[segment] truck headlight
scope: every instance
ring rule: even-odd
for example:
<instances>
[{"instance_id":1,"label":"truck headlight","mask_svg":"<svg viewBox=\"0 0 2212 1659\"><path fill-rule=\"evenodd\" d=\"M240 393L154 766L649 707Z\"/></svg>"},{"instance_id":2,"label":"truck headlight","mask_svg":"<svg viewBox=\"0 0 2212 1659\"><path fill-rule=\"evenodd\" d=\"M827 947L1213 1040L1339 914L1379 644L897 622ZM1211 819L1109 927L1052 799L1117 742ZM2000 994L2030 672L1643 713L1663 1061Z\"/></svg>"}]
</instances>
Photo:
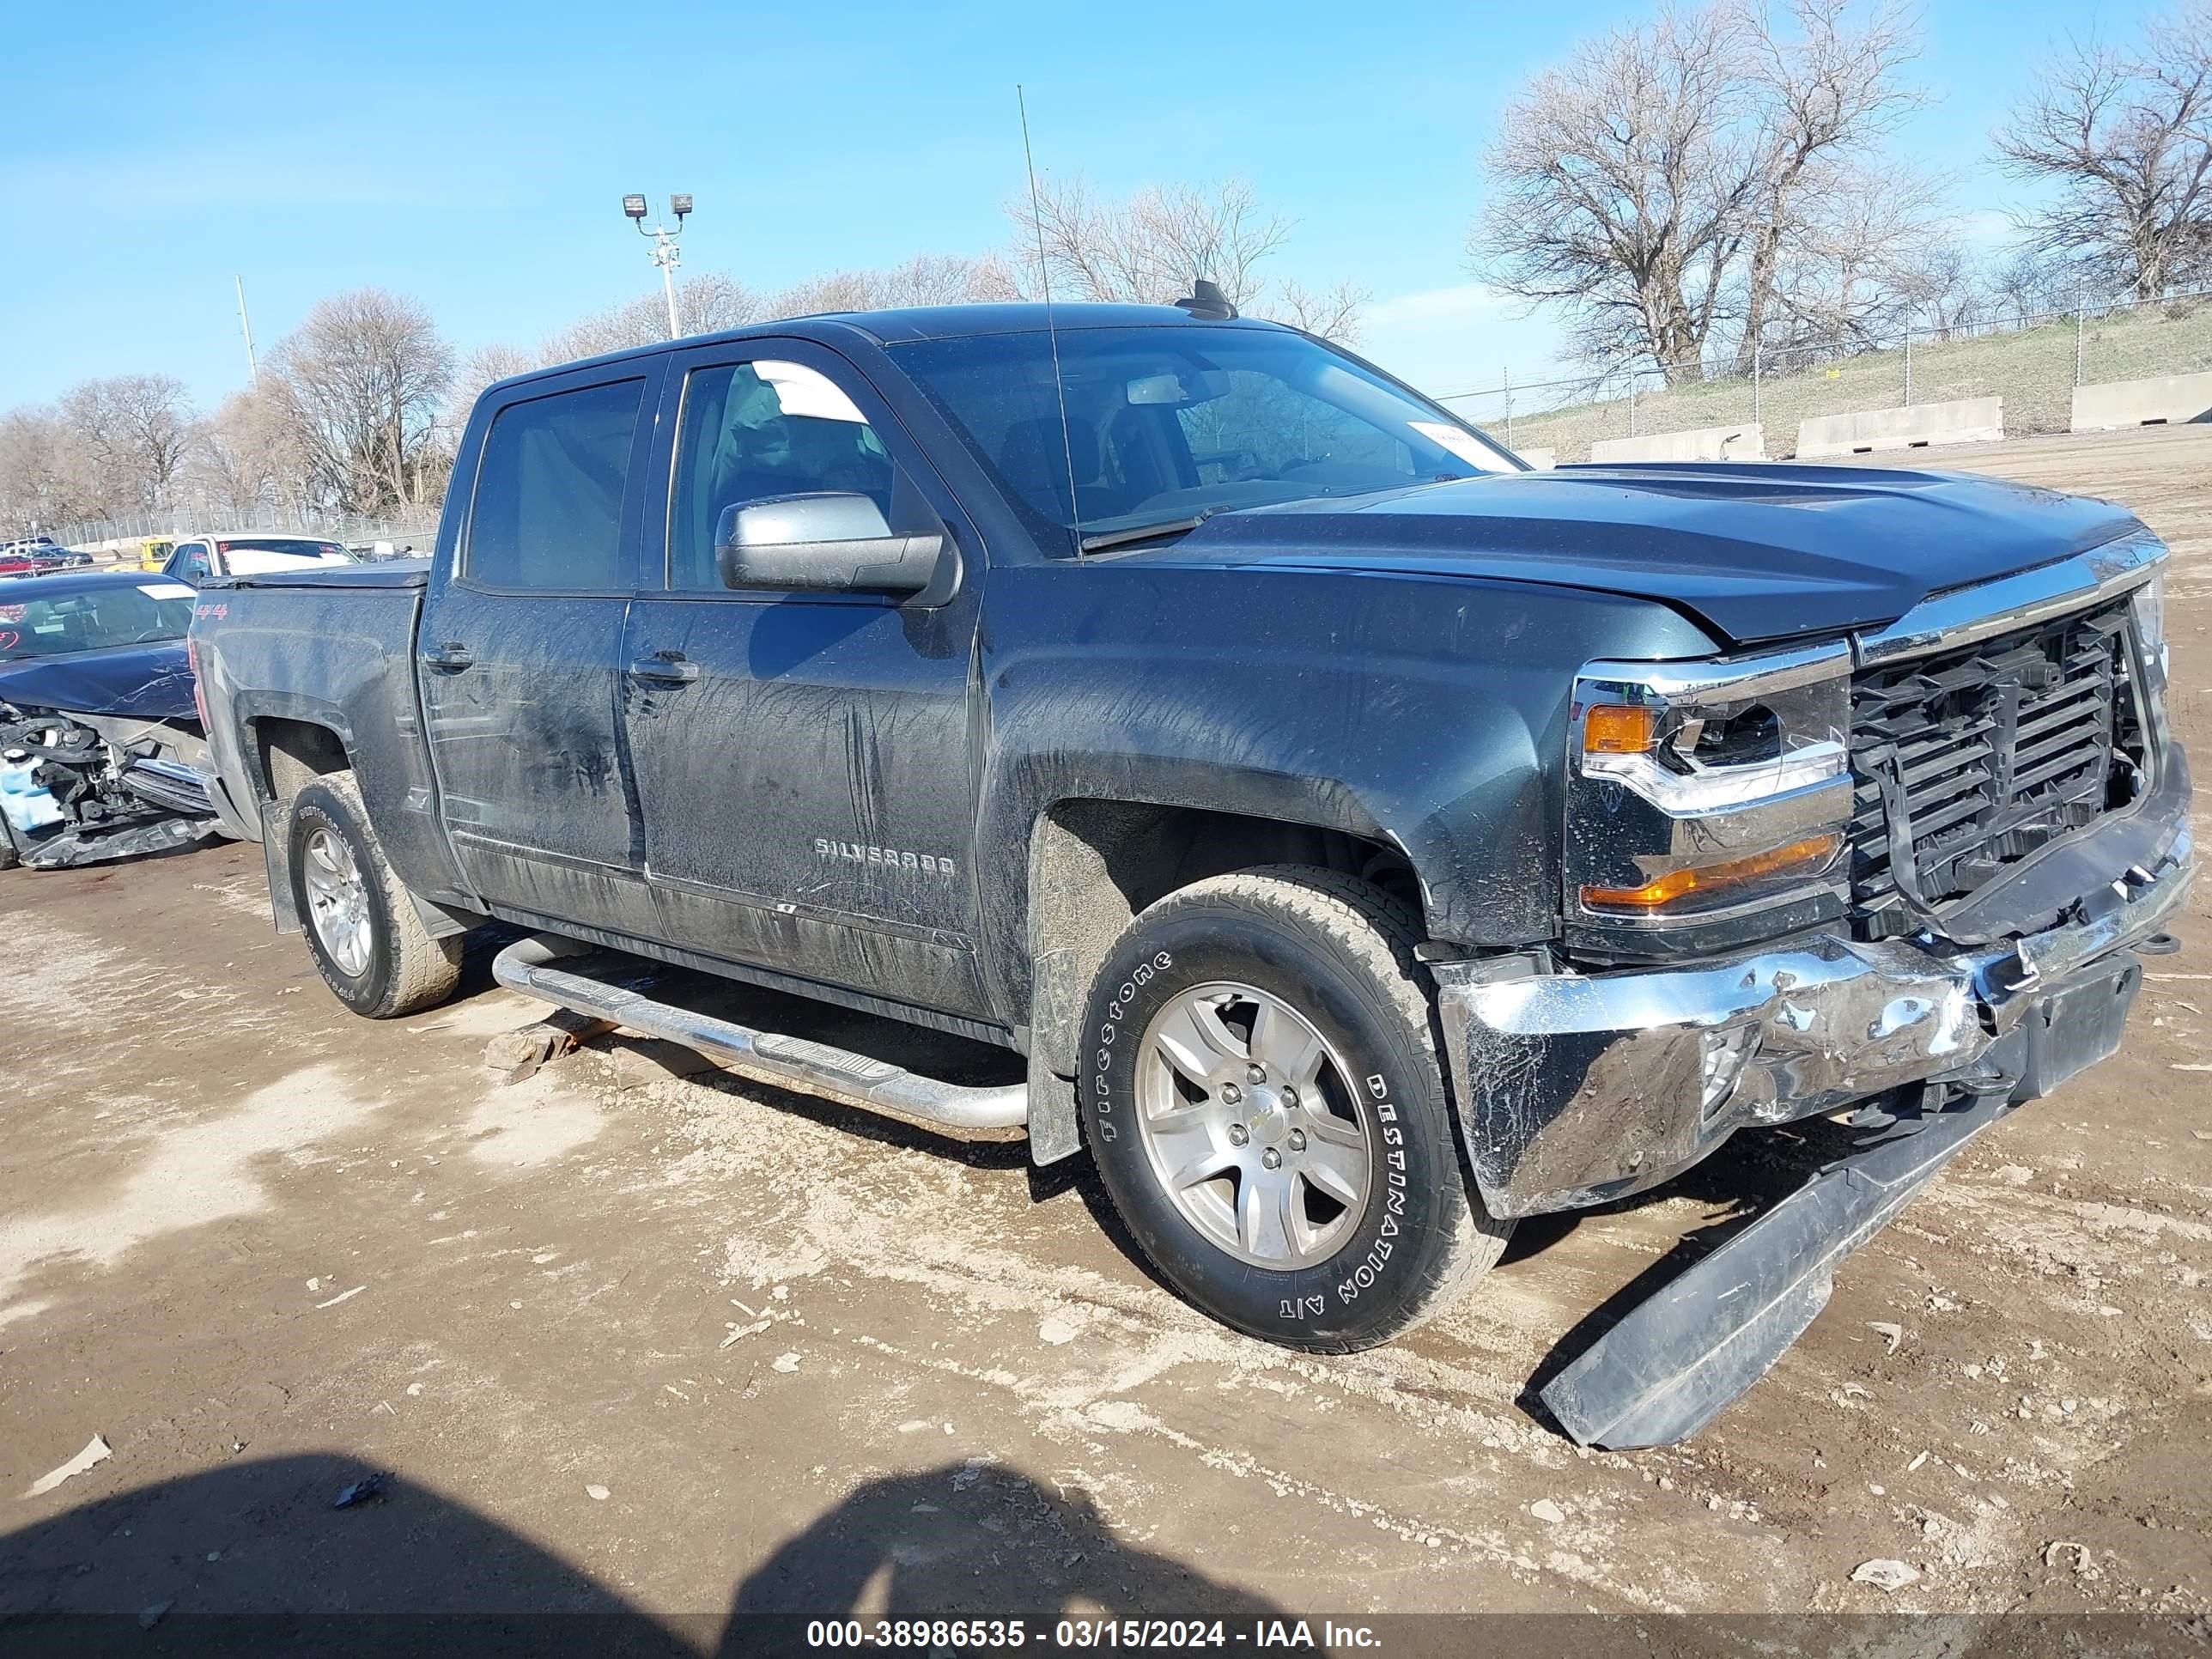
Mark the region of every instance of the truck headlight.
<instances>
[{"instance_id":1,"label":"truck headlight","mask_svg":"<svg viewBox=\"0 0 2212 1659\"><path fill-rule=\"evenodd\" d=\"M1567 837L1567 895L1570 915L1607 925L1656 925L1778 905L1814 890L1841 896L1840 872L1851 805L1849 750L1850 648L1839 642L1744 659L1698 663L1590 663L1578 678L1571 717Z\"/></svg>"}]
</instances>

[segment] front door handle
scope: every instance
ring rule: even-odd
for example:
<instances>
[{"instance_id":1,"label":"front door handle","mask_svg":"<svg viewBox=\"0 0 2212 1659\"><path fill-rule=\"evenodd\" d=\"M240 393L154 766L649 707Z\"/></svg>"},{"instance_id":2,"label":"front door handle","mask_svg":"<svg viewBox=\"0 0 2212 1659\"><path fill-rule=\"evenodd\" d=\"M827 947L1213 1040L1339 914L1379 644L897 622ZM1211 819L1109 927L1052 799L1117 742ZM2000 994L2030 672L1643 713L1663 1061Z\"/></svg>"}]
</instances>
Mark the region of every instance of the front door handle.
<instances>
[{"instance_id":1,"label":"front door handle","mask_svg":"<svg viewBox=\"0 0 2212 1659\"><path fill-rule=\"evenodd\" d=\"M447 641L434 648L422 651L419 659L424 666L440 671L456 672L466 669L474 663L473 654L465 645L456 641Z\"/></svg>"},{"instance_id":2,"label":"front door handle","mask_svg":"<svg viewBox=\"0 0 2212 1659\"><path fill-rule=\"evenodd\" d=\"M678 654L643 658L632 662L628 668L628 675L635 680L657 684L673 685L687 684L697 680L701 674L701 665Z\"/></svg>"}]
</instances>

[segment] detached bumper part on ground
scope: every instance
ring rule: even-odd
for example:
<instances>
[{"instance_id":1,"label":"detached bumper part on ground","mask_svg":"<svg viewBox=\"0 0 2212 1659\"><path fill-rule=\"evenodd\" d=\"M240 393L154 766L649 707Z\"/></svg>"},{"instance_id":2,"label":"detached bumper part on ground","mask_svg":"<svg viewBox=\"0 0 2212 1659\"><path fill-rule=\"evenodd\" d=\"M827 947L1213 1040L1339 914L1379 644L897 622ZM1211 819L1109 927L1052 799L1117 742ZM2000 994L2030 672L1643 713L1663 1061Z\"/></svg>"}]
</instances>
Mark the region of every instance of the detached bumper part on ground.
<instances>
[{"instance_id":1,"label":"detached bumper part on ground","mask_svg":"<svg viewBox=\"0 0 2212 1659\"><path fill-rule=\"evenodd\" d=\"M1827 1304L1840 1261L1887 1225L1966 1145L2010 1109L2001 1097L1971 1097L1911 1133L1890 1138L1826 1167L1800 1189L1636 1307L1539 1391L1545 1407L1577 1443L1625 1450L1674 1443L1699 1431L1765 1373Z\"/></svg>"}]
</instances>

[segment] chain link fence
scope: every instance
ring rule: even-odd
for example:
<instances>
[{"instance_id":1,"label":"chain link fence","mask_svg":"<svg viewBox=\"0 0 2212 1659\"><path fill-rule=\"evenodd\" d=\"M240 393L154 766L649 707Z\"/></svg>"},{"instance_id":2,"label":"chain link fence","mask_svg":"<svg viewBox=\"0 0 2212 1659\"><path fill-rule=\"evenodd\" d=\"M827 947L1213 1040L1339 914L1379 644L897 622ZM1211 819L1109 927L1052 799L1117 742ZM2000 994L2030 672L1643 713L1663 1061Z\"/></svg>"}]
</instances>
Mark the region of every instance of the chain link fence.
<instances>
[{"instance_id":1,"label":"chain link fence","mask_svg":"<svg viewBox=\"0 0 2212 1659\"><path fill-rule=\"evenodd\" d=\"M1747 370L1697 362L1668 370L1647 363L1601 368L1580 376L1518 384L1502 375L1498 386L1449 395L1440 400L1516 451L1548 451L1561 463L1587 460L1595 441L1699 428L1759 424L1770 458L1794 454L1799 422L1808 418L1988 396L2002 397L2008 435L2068 431L2073 390L2081 386L2212 370L2212 291L1945 329L1916 330L1888 341L1761 350Z\"/></svg>"},{"instance_id":2,"label":"chain link fence","mask_svg":"<svg viewBox=\"0 0 2212 1659\"><path fill-rule=\"evenodd\" d=\"M150 538L173 541L192 534L234 531L310 534L365 550L387 543L394 551L410 547L417 553L428 553L434 541L441 510L437 506L401 508L389 515L374 517L345 516L319 511L264 507L242 517L200 501L177 507L40 527L58 544L127 563L135 562L143 542Z\"/></svg>"}]
</instances>

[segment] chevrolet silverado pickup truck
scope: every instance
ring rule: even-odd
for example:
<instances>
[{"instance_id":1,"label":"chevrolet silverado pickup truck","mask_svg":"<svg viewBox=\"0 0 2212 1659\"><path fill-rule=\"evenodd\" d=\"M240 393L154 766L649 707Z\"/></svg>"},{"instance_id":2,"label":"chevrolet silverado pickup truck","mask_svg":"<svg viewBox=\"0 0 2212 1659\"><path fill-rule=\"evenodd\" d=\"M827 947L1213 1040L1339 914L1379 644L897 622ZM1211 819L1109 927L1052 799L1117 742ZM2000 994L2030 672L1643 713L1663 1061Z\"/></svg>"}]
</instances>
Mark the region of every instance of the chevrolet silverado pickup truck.
<instances>
[{"instance_id":1,"label":"chevrolet silverado pickup truck","mask_svg":"<svg viewBox=\"0 0 2212 1659\"><path fill-rule=\"evenodd\" d=\"M1384 1341L1458 1297L1523 1216L1607 1202L1665 1182L1741 1130L1846 1111L1874 1133L1570 1365L1543 1399L1577 1438L1634 1445L1690 1432L1750 1382L1819 1310L1838 1256L1876 1229L1966 1138L2106 1054L2192 873L2187 763L2165 720L2160 544L2122 507L1964 476L1779 464L1527 467L1443 408L1352 355L1200 297L1177 307L997 306L829 316L762 325L530 374L489 387L468 421L431 560L210 582L191 630L221 808L236 833L263 838L278 925L300 928L332 992L364 1016L406 1014L453 991L462 934L490 917L531 930L495 966L514 988L698 1047L751 1075L962 1133L1024 1133L1039 1164L1086 1152L1137 1244L1189 1301L1242 1332L1334 1352ZM638 957L702 969L994 1043L1024 1057L1026 1083L967 1086L641 994Z\"/></svg>"}]
</instances>

